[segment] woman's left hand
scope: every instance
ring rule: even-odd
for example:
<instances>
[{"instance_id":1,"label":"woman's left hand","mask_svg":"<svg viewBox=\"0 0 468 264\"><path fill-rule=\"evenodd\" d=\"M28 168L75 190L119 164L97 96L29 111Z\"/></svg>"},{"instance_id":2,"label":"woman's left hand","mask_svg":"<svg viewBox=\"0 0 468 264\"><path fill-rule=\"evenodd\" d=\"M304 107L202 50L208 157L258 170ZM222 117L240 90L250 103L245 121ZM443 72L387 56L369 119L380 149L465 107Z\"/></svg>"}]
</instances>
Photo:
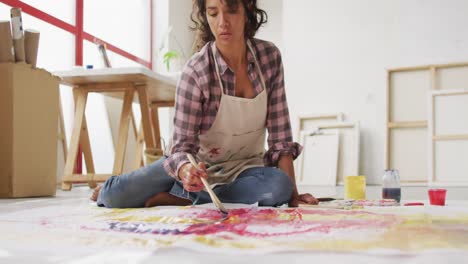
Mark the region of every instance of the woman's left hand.
<instances>
[{"instance_id":1,"label":"woman's left hand","mask_svg":"<svg viewBox=\"0 0 468 264\"><path fill-rule=\"evenodd\" d=\"M314 205L318 204L318 200L312 195L308 193L304 193L306 194L293 194L289 202L289 207L298 207L300 203L301 204L310 204Z\"/></svg>"}]
</instances>

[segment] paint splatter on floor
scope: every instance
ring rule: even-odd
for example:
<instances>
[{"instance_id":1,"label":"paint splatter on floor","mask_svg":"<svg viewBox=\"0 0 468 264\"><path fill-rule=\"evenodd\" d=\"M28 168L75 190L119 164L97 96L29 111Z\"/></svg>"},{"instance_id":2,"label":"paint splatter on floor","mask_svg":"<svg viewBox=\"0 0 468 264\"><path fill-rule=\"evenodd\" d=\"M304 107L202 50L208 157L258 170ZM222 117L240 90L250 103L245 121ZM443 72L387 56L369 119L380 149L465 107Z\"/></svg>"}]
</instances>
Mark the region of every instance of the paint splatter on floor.
<instances>
[{"instance_id":1,"label":"paint splatter on floor","mask_svg":"<svg viewBox=\"0 0 468 264\"><path fill-rule=\"evenodd\" d=\"M1 235L13 240L21 240L23 236L18 236L18 231L31 241L63 241L71 243L110 247L161 248L180 247L203 251L217 250L221 252L233 251L241 249L249 251L262 252L295 251L360 252L378 251L397 252L407 254L439 249L468 251L468 210L454 211L430 208L408 209L400 207L382 209L378 208L365 210L306 209L242 208L230 210L228 217L222 220L222 215L217 210L199 207L167 207L144 209L114 209L96 208L91 206L68 209L65 214L61 208L53 207L42 208L38 211L19 212L0 216ZM13 231L7 227L13 224L17 228Z\"/></svg>"},{"instance_id":2,"label":"paint splatter on floor","mask_svg":"<svg viewBox=\"0 0 468 264\"><path fill-rule=\"evenodd\" d=\"M291 209L287 210L263 209L258 209L235 209L230 211L227 219L220 221L223 217L221 213L215 210L198 210L185 214L184 218L179 217L153 218L121 218L117 221L109 222L109 230L123 232L161 234L166 235L216 235L222 233L227 233L240 236L260 238L297 235L311 233L311 232L329 234L332 230L341 229L366 229L371 225L375 228L384 229L399 223L399 219L391 215L380 215L376 213L344 211L338 212L318 210ZM168 226L160 227L161 224L169 223L174 227ZM183 225L173 225L180 222Z\"/></svg>"}]
</instances>

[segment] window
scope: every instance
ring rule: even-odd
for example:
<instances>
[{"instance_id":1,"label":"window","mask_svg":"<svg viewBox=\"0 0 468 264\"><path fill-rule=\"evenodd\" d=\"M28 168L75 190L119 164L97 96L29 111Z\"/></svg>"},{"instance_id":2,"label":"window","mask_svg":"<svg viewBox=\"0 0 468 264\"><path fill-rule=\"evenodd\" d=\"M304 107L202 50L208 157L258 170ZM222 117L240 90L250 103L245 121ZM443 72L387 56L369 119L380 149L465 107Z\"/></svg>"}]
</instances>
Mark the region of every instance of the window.
<instances>
[{"instance_id":1,"label":"window","mask_svg":"<svg viewBox=\"0 0 468 264\"><path fill-rule=\"evenodd\" d=\"M153 40L152 33L153 13L153 0L101 0L97 1L87 0L64 0L60 1L52 0L0 0L0 20L10 19L10 7L18 7L22 9L23 27L35 29L41 31L37 66L51 71L71 69L74 65L92 65L96 68L104 67L103 61L96 44L106 44L109 59L113 67L143 66L153 69ZM87 114L89 128L94 127L91 131L101 131L101 134L90 134L90 138L95 161L96 174L102 171L112 171L113 155L113 145L111 140L106 141L111 134L108 125L101 119L108 119L105 112L106 107L104 98L97 94L91 94L88 103L87 113L91 107L94 112ZM67 136L71 135L73 112L73 98L71 90L60 88ZM77 164L77 171L81 173L81 160ZM63 171L59 167L58 176L61 177ZM140 111L134 111L136 115Z\"/></svg>"}]
</instances>

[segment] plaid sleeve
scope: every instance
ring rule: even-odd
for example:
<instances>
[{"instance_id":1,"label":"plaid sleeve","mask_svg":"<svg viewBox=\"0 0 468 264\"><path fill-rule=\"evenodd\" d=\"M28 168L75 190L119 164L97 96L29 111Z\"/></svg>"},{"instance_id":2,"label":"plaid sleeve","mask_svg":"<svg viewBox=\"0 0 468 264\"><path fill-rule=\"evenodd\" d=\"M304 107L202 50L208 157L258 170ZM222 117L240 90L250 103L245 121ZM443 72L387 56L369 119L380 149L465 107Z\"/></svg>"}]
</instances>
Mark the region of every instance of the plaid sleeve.
<instances>
[{"instance_id":1,"label":"plaid sleeve","mask_svg":"<svg viewBox=\"0 0 468 264\"><path fill-rule=\"evenodd\" d=\"M284 85L284 79L283 66L280 52L275 46L274 53L270 58L274 58L275 62L269 65L275 65L272 76L273 80L270 84L270 89L268 99L268 113L267 118L268 140L269 149L264 156L264 162L266 166L276 166L281 155L286 154L292 154L294 159L298 157L302 150L302 146L292 140L289 112L287 102Z\"/></svg>"},{"instance_id":2,"label":"plaid sleeve","mask_svg":"<svg viewBox=\"0 0 468 264\"><path fill-rule=\"evenodd\" d=\"M178 178L178 172L181 166L189 162L186 156L187 153L191 153L195 158L199 148L199 141L198 137L199 133L202 116L202 96L197 73L190 65L187 65L183 71L177 86L176 93L173 139L173 142L170 154L165 161L163 166L169 175L175 178Z\"/></svg>"}]
</instances>

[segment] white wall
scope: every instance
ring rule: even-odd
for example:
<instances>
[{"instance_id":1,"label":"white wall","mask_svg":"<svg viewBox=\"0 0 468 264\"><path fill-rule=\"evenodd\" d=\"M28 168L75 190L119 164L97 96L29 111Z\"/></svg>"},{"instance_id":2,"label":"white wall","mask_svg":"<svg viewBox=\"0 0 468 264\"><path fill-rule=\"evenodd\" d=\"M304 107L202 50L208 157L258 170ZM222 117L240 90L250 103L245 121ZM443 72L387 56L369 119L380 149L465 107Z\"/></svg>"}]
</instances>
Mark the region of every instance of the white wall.
<instances>
[{"instance_id":1,"label":"white wall","mask_svg":"<svg viewBox=\"0 0 468 264\"><path fill-rule=\"evenodd\" d=\"M367 176L369 183L379 183L384 169L384 149L386 69L414 65L468 61L468 27L468 1L462 0L350 0L296 0L283 2L283 54L287 93L294 132L297 128L296 115L303 114L344 112L348 120L361 121L361 173Z\"/></svg>"},{"instance_id":2,"label":"white wall","mask_svg":"<svg viewBox=\"0 0 468 264\"><path fill-rule=\"evenodd\" d=\"M189 28L192 24L190 18L192 7L192 0L155 0L154 10L155 14L155 52L154 57L156 64L156 71L163 73L168 71L163 63L162 59L165 53L170 50L174 50L179 54L179 58L171 63L169 72L173 72L180 71L185 63L191 56L194 33Z\"/></svg>"},{"instance_id":3,"label":"white wall","mask_svg":"<svg viewBox=\"0 0 468 264\"><path fill-rule=\"evenodd\" d=\"M258 7L266 11L268 16L268 22L261 27L257 33L255 37L261 39L267 40L273 42L282 52L283 50L283 0L258 0Z\"/></svg>"},{"instance_id":4,"label":"white wall","mask_svg":"<svg viewBox=\"0 0 468 264\"><path fill-rule=\"evenodd\" d=\"M154 16L154 24L153 31L154 39L153 56L154 68L160 73L163 69L162 56L165 51L164 49L168 44L169 17L169 0L154 0L153 12Z\"/></svg>"},{"instance_id":5,"label":"white wall","mask_svg":"<svg viewBox=\"0 0 468 264\"><path fill-rule=\"evenodd\" d=\"M192 8L192 0L154 0L154 15L155 19L154 34L155 38L154 55L155 70L163 74L178 75L184 64L191 56L191 52L194 34L189 28L191 25L190 16ZM172 136L172 131L173 117L174 113L173 108L159 108L160 131L163 142L167 144ZM169 73L163 62L164 53L170 50L174 50L181 56L171 63Z\"/></svg>"},{"instance_id":6,"label":"white wall","mask_svg":"<svg viewBox=\"0 0 468 264\"><path fill-rule=\"evenodd\" d=\"M172 33L168 41L169 47L174 50L178 51L181 57L179 63L181 63L180 68L191 56L192 46L193 44L194 34L189 28L192 24L190 17L192 9L192 0L170 0L169 11L169 24L172 28Z\"/></svg>"}]
</instances>

